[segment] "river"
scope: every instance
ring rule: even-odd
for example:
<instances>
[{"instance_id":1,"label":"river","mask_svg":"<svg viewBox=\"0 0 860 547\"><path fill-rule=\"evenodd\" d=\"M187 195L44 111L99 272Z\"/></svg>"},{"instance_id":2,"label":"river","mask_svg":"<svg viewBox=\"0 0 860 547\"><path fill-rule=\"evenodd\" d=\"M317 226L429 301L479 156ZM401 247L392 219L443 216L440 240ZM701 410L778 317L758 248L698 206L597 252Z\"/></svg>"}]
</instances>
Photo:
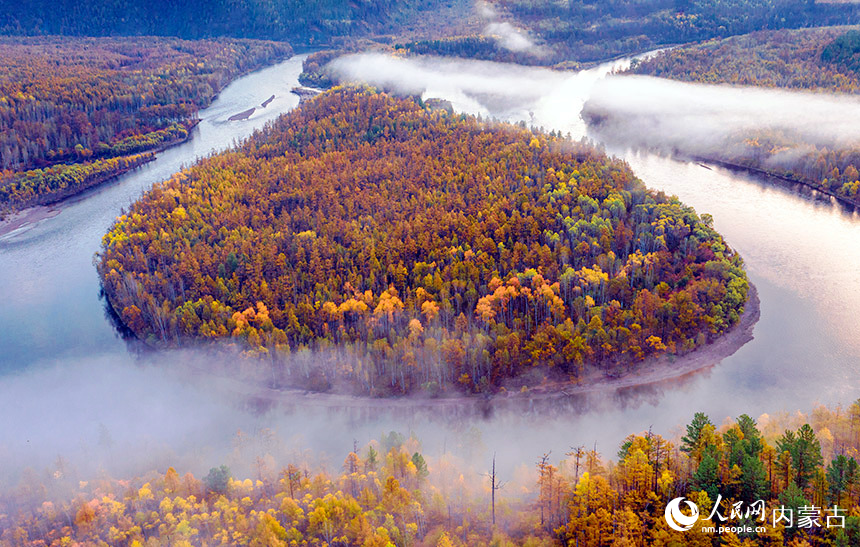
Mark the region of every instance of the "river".
<instances>
[{"instance_id":1,"label":"river","mask_svg":"<svg viewBox=\"0 0 860 547\"><path fill-rule=\"evenodd\" d=\"M107 185L60 205L58 215L0 238L0 416L0 458L10 479L24 466L50 465L57 455L77 460L81 468L93 465L119 472L145 470L167 462L196 472L227 461L237 466L236 430L254 433L267 440L273 430L282 454L307 448L329 451L336 466L356 438L361 444L387 430L416 433L432 455L456 447L497 451L504 468L530 465L549 449L559 457L572 445L596 445L609 457L627 434L650 428L671 437L698 411L707 412L717 424L731 416L811 410L816 403L850 403L857 397L860 360L860 244L860 215L749 175L605 144L609 152L627 160L648 186L678 195L684 202L714 216L716 228L742 256L761 300L761 318L754 330L755 339L715 367L669 385L639 389L580 403L580 412L546 415L530 413L433 419L422 413L273 408L266 412L243 403L218 379L189 377L172 369L170 363L195 358L184 352L161 353L142 360L130 351L105 314L92 258L113 218L145 189L201 156L225 147L299 102L289 91L300 72L301 57L246 76L227 87L202 117L191 141L160 154L157 160ZM451 77L441 78L420 61L406 67L412 86L427 78L426 95L451 99L456 109L561 130L578 138L588 133L578 114L594 83L628 61L621 60L573 75L513 66L446 62L435 67ZM276 100L244 122L226 122L227 118L274 95ZM379 86L404 73L402 64L387 75L365 78ZM272 451L271 440L250 442L248 453ZM366 57L348 61L357 72L368 66ZM533 84L517 87L511 77Z\"/></svg>"},{"instance_id":2,"label":"river","mask_svg":"<svg viewBox=\"0 0 860 547\"><path fill-rule=\"evenodd\" d=\"M99 302L99 281L93 266L93 255L99 248L101 238L119 213L156 182L165 179L199 157L224 149L298 104L298 97L289 92L298 82L303 56L298 56L272 67L257 71L228 85L210 106L199 113L200 120L189 141L160 153L157 159L107 184L91 190L59 205L59 215L31 225L0 238L0 294L4 295L0 315L0 374L24 368L60 357L85 356L124 349L124 344L105 317L103 305ZM258 107L249 120L229 123L228 117L253 107ZM265 108L260 108L261 103L274 94L276 98Z\"/></svg>"}]
</instances>

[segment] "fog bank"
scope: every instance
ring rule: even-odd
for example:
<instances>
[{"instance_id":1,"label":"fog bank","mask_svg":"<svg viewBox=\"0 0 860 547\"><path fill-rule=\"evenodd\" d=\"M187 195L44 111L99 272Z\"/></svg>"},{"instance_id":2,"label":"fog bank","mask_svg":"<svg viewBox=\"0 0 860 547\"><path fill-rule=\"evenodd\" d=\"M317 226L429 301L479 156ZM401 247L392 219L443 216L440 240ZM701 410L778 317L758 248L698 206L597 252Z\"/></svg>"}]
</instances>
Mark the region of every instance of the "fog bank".
<instances>
[{"instance_id":1,"label":"fog bank","mask_svg":"<svg viewBox=\"0 0 860 547\"><path fill-rule=\"evenodd\" d=\"M741 142L755 131L767 131L787 144L785 154L800 141L820 147L848 146L860 142L860 124L855 123L860 111L860 99L850 96L769 89L695 84L644 76L621 75L614 73L629 66L628 58L577 73L491 62L429 57L400 58L382 54L357 54L342 57L332 63L333 72L344 82L363 82L386 90L450 100L456 111L498 118L505 121L524 121L533 125L570 133L575 139L588 134L608 144L624 144L701 155L723 150L729 138ZM584 108L587 120L600 122L598 127L588 128L580 115Z\"/></svg>"},{"instance_id":2,"label":"fog bank","mask_svg":"<svg viewBox=\"0 0 860 547\"><path fill-rule=\"evenodd\" d=\"M758 132L765 131L789 147L793 144L808 143L820 147L844 147L860 144L860 126L856 122L860 113L860 99L853 96L722 85L710 85L681 82L645 76L612 75L596 83L585 105L586 116L599 120L596 134L603 140L641 146L675 150L688 154L705 155L723 150L728 141L742 143L745 138L755 138Z\"/></svg>"},{"instance_id":3,"label":"fog bank","mask_svg":"<svg viewBox=\"0 0 860 547\"><path fill-rule=\"evenodd\" d=\"M607 456L613 455L620 440L636 428L636 407L661 400L663 387L645 387L591 397L577 397L547 405L497 411L480 398L466 397L437 406L432 398L416 401L367 399L344 396L271 390L261 385L204 372L208 367L241 366L234 358L198 349L149 353L140 357L125 352L54 361L0 379L0 462L0 492L13 488L27 473L67 480L90 480L104 473L115 478L128 478L153 470L164 472L168 466L203 477L208 469L226 463L237 477L255 477L254 463L261 457L278 468L294 463L336 470L356 442L360 447L392 431L417 438L428 457L451 455L464 461L463 471L483 472L493 453L497 453L499 469L509 473L524 463L531 465L542 453L552 450L560 459L570 446L595 446ZM680 422L670 413L658 420L664 425ZM601 417L610 412L617 416L607 423ZM670 385L671 389L684 389L685 383Z\"/></svg>"}]
</instances>

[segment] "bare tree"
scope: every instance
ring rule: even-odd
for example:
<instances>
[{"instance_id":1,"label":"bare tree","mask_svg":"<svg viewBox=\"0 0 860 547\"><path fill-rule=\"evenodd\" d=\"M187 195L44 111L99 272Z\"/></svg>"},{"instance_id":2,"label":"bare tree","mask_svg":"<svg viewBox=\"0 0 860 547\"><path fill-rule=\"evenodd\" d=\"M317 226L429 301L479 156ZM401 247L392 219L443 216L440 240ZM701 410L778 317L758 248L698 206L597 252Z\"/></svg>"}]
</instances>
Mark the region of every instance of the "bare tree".
<instances>
[{"instance_id":1,"label":"bare tree","mask_svg":"<svg viewBox=\"0 0 860 547\"><path fill-rule=\"evenodd\" d=\"M494 452L492 463L491 473L485 475L491 479L491 502L492 524L494 527L496 522L495 513L495 497L496 491L504 487L505 483L499 481L496 472L496 455Z\"/></svg>"}]
</instances>

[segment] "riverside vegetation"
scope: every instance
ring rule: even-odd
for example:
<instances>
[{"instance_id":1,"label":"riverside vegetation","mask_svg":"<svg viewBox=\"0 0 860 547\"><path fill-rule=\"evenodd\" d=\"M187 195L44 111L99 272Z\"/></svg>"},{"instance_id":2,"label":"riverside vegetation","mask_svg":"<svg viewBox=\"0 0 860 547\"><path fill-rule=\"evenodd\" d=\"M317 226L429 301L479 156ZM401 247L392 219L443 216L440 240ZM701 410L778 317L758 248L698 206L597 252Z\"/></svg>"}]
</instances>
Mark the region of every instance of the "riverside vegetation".
<instances>
[{"instance_id":1,"label":"riverside vegetation","mask_svg":"<svg viewBox=\"0 0 860 547\"><path fill-rule=\"evenodd\" d=\"M291 55L289 44L235 40L188 41L165 38L40 38L0 38L0 207L0 213L59 200L101 182L153 158L153 151L186 139L196 120L197 110L208 105L221 88L237 76Z\"/></svg>"},{"instance_id":2,"label":"riverside vegetation","mask_svg":"<svg viewBox=\"0 0 860 547\"><path fill-rule=\"evenodd\" d=\"M860 30L834 27L820 29L788 30L761 32L672 49L633 66L630 72L692 82L769 87L857 95L860 91ZM806 142L801 135L763 128L733 136L721 149L732 151L714 158L740 166L752 168L808 185L856 206L860 206L860 143L823 145Z\"/></svg>"}]
</instances>

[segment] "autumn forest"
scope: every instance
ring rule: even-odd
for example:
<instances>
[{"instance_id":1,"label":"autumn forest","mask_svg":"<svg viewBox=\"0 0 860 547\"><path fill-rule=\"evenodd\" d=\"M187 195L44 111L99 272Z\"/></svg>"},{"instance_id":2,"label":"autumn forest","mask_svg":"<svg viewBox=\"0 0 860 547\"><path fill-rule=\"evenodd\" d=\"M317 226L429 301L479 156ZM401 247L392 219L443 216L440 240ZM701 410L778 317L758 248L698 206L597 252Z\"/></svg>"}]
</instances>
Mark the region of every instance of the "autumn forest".
<instances>
[{"instance_id":1,"label":"autumn forest","mask_svg":"<svg viewBox=\"0 0 860 547\"><path fill-rule=\"evenodd\" d=\"M704 413L696 413L678 438L667 438L648 430L627 436L609 455L579 444L560 457L547 453L513 473L498 471L492 458L479 468L453 451L431 456L418 438L393 431L352 450L340 459L321 466L310 453L279 463L271 452L257 453L243 432L237 432L230 460L243 461L256 454L252 473L237 477L223 464L198 477L171 467L131 481L104 476L92 481L78 481L74 468L58 459L50 479L31 474L22 477L9 497L0 494L0 542L10 544L202 545L206 544L342 546L580 545L586 547L621 545L635 547L788 545L794 547L851 546L860 541L860 472L856 458L860 449L860 402L845 408L820 407L808 415L751 417L745 414L717 426ZM742 522L762 528L758 535L732 532L720 535L670 529L662 515L667 502L678 495L694 500L701 510L703 527L729 521L736 507L758 503L764 508L758 515L747 515ZM25 502L14 517L1 511L13 499ZM482 440L463 438L465 453L477 453ZM791 522L771 518L776 508L792 514ZM280 448L281 442L269 430L266 445ZM801 514L808 515L808 524L801 524Z\"/></svg>"},{"instance_id":2,"label":"autumn forest","mask_svg":"<svg viewBox=\"0 0 860 547\"><path fill-rule=\"evenodd\" d=\"M0 213L55 201L95 185L153 158L151 152L185 140L196 121L197 110L208 105L221 88L236 76L292 54L289 45L241 40L192 42L173 39L77 39L33 38L17 43L8 39L0 40L3 73L0 84Z\"/></svg>"}]
</instances>

